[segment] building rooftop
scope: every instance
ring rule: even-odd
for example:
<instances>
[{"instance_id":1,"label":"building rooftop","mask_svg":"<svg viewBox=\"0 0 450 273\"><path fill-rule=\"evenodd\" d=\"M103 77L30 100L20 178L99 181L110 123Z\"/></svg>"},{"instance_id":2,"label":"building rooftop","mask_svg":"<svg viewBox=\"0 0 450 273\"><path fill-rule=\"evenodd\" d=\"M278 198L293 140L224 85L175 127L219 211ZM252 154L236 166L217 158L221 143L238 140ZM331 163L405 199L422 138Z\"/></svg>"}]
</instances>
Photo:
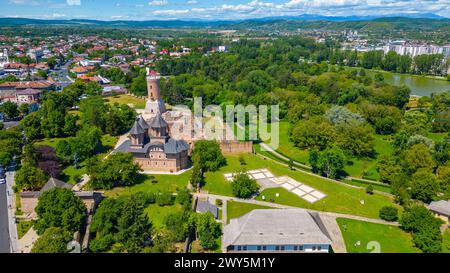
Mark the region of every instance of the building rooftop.
<instances>
[{"instance_id":1,"label":"building rooftop","mask_svg":"<svg viewBox=\"0 0 450 273\"><path fill-rule=\"evenodd\" d=\"M431 202L428 206L428 209L441 215L444 215L450 217L450 201L441 200L439 201L435 201Z\"/></svg>"},{"instance_id":2,"label":"building rooftop","mask_svg":"<svg viewBox=\"0 0 450 273\"><path fill-rule=\"evenodd\" d=\"M168 125L166 121L162 118L161 114L158 113L158 114L151 119L150 120L148 126L151 128L161 128L168 127Z\"/></svg>"},{"instance_id":3,"label":"building rooftop","mask_svg":"<svg viewBox=\"0 0 450 273\"><path fill-rule=\"evenodd\" d=\"M302 209L258 209L252 211L241 217L230 221L230 224L224 227L223 245L227 247L231 245L283 245L326 244L332 244L331 240L319 216Z\"/></svg>"},{"instance_id":4,"label":"building rooftop","mask_svg":"<svg viewBox=\"0 0 450 273\"><path fill-rule=\"evenodd\" d=\"M203 201L199 200L197 202L196 208L196 212L202 213L211 212L216 220L218 217L218 208L216 205L212 204L207 201Z\"/></svg>"}]
</instances>

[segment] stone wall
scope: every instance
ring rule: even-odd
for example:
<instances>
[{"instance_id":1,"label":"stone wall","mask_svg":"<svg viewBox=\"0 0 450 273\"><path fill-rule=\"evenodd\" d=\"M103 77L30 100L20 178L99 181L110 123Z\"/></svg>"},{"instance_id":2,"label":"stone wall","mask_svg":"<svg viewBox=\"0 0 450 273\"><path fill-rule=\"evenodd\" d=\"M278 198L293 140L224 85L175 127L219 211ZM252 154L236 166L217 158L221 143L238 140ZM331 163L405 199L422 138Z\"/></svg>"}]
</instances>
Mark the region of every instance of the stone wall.
<instances>
[{"instance_id":1,"label":"stone wall","mask_svg":"<svg viewBox=\"0 0 450 273\"><path fill-rule=\"evenodd\" d=\"M220 147L222 151L222 153L227 154L248 153L252 153L253 151L252 141L224 141L220 142Z\"/></svg>"}]
</instances>

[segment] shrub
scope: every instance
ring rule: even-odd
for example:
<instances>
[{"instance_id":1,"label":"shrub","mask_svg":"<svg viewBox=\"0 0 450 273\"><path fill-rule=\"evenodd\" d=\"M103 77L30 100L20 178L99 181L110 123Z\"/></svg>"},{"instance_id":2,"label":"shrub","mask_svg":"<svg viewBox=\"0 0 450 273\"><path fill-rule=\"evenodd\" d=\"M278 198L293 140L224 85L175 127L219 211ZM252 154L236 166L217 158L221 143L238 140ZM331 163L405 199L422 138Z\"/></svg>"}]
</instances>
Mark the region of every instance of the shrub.
<instances>
[{"instance_id":1,"label":"shrub","mask_svg":"<svg viewBox=\"0 0 450 273\"><path fill-rule=\"evenodd\" d=\"M242 172L235 175L231 184L232 186L232 191L234 196L241 198L249 198L259 190L259 186L255 180L249 177L246 173Z\"/></svg>"},{"instance_id":2,"label":"shrub","mask_svg":"<svg viewBox=\"0 0 450 273\"><path fill-rule=\"evenodd\" d=\"M223 204L223 200L221 199L216 199L215 202L216 206L221 207Z\"/></svg>"},{"instance_id":3,"label":"shrub","mask_svg":"<svg viewBox=\"0 0 450 273\"><path fill-rule=\"evenodd\" d=\"M168 206L173 205L174 199L173 201L173 196L171 193L167 192L162 192L156 195L156 203L160 206Z\"/></svg>"},{"instance_id":4,"label":"shrub","mask_svg":"<svg viewBox=\"0 0 450 273\"><path fill-rule=\"evenodd\" d=\"M368 185L366 188L366 193L372 195L374 193L374 189L372 185Z\"/></svg>"},{"instance_id":5,"label":"shrub","mask_svg":"<svg viewBox=\"0 0 450 273\"><path fill-rule=\"evenodd\" d=\"M379 212L379 217L384 220L389 221L396 221L398 218L398 209L394 207L390 206L385 206L381 208Z\"/></svg>"}]
</instances>

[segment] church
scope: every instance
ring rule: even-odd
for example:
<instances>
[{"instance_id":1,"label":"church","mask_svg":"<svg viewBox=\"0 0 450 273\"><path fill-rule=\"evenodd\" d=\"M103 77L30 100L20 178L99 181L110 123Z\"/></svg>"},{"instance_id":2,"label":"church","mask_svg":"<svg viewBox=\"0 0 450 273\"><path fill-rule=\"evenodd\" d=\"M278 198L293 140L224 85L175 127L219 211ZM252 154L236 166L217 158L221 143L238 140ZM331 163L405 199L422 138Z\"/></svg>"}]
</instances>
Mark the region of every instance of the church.
<instances>
[{"instance_id":1,"label":"church","mask_svg":"<svg viewBox=\"0 0 450 273\"><path fill-rule=\"evenodd\" d=\"M171 129L169 125L163 117L166 112L165 106L160 93L160 76L153 72L147 72L147 84L148 98L145 111L145 119L141 113L136 120L129 134L129 139L123 142L114 152L128 152L133 154L135 162L145 171L176 172L187 168L189 163L188 158L190 147L185 140L172 138L170 133Z\"/></svg>"}]
</instances>

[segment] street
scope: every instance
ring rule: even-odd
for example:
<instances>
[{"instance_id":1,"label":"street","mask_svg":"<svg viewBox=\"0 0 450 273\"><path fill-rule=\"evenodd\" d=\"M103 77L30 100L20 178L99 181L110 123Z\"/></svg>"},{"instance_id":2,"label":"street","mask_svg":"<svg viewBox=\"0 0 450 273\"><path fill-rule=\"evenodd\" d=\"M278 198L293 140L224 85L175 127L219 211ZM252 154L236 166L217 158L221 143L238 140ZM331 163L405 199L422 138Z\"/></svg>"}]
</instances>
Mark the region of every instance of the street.
<instances>
[{"instance_id":1,"label":"street","mask_svg":"<svg viewBox=\"0 0 450 273\"><path fill-rule=\"evenodd\" d=\"M0 253L10 253L10 247L9 224L8 212L7 201L6 184L2 184L1 186L0 184Z\"/></svg>"}]
</instances>

